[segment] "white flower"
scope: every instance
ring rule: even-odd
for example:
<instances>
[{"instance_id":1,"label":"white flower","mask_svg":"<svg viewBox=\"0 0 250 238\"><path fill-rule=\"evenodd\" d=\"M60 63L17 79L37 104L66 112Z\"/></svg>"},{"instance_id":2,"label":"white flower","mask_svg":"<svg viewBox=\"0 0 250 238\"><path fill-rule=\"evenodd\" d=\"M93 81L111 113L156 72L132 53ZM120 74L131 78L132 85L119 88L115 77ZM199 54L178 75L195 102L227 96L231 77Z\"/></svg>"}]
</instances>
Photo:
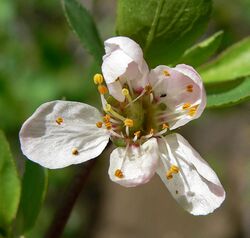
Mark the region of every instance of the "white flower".
<instances>
[{"instance_id":1,"label":"white flower","mask_svg":"<svg viewBox=\"0 0 250 238\"><path fill-rule=\"evenodd\" d=\"M43 104L35 112L23 125L20 134L21 147L24 154L31 160L51 169L61 168L73 164L77 164L97 157L104 150L110 138L118 148L114 149L110 156L109 177L115 182L127 187L131 187L146 183L157 173L178 203L193 215L204 215L212 212L219 207L225 198L225 192L216 174L184 138L173 130L200 116L206 106L206 96L200 75L191 67L186 65L178 65L173 68L162 65L150 71L143 57L142 51L138 44L126 37L115 37L105 41L105 54L102 67L103 76L99 74L94 75L94 81L100 93L103 109L103 114L93 107L83 103L62 101L54 101Z\"/></svg>"}]
</instances>

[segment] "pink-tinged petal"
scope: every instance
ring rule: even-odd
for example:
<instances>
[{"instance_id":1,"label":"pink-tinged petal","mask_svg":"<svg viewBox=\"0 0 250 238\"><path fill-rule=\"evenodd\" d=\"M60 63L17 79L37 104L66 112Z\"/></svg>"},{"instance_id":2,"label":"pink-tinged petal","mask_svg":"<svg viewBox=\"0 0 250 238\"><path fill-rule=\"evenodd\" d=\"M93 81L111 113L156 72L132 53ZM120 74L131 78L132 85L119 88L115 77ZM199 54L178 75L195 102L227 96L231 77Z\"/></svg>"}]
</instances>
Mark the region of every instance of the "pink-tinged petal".
<instances>
[{"instance_id":1,"label":"pink-tinged petal","mask_svg":"<svg viewBox=\"0 0 250 238\"><path fill-rule=\"evenodd\" d=\"M162 162L157 171L158 174L172 195L183 208L194 215L205 215L212 212L221 205L225 198L225 192L216 174L184 138L177 134L173 134L159 140L159 145ZM173 179L167 179L166 174L172 164L179 168L179 172L173 175Z\"/></svg>"},{"instance_id":2,"label":"pink-tinged petal","mask_svg":"<svg viewBox=\"0 0 250 238\"><path fill-rule=\"evenodd\" d=\"M144 59L143 58L143 53L141 47L136 42L129 38L128 37L118 36L119 37L114 37L110 38L104 42L106 55L107 55L111 54L117 50L121 50L122 51L135 62L137 63L139 67L143 64Z\"/></svg>"},{"instance_id":3,"label":"pink-tinged petal","mask_svg":"<svg viewBox=\"0 0 250 238\"><path fill-rule=\"evenodd\" d=\"M133 63L133 59L131 58L122 51L123 50L117 49L119 50L116 50L110 54L105 56L103 60L102 69L103 75L107 84L113 83L114 82L120 77L124 74L125 74L127 70L131 70L128 68L129 64Z\"/></svg>"},{"instance_id":4,"label":"pink-tinged petal","mask_svg":"<svg viewBox=\"0 0 250 238\"><path fill-rule=\"evenodd\" d=\"M117 100L121 102L123 102L125 98L125 97L122 93L122 86L120 81L114 81L113 83L107 84L108 90L109 90L109 94L111 95Z\"/></svg>"},{"instance_id":5,"label":"pink-tinged petal","mask_svg":"<svg viewBox=\"0 0 250 238\"><path fill-rule=\"evenodd\" d=\"M95 123L101 120L101 116L97 109L89 105L77 102L57 101L53 101L41 105L27 121L23 125L19 134L22 152L29 159L47 168L53 169L65 167L74 164L78 164L97 157L105 148L109 140L109 136L107 130L102 128L97 128Z\"/></svg>"},{"instance_id":6,"label":"pink-tinged petal","mask_svg":"<svg viewBox=\"0 0 250 238\"><path fill-rule=\"evenodd\" d=\"M204 110L206 106L206 94L203 83L201 77L196 70L192 67L188 65L182 64L180 64L175 67L175 69L178 71L182 73L190 78L199 86L201 95L201 101L199 106L197 109L197 115L201 115Z\"/></svg>"},{"instance_id":7,"label":"pink-tinged petal","mask_svg":"<svg viewBox=\"0 0 250 238\"><path fill-rule=\"evenodd\" d=\"M128 187L134 187L143 184L147 183L152 177L155 173L158 166L158 147L156 139L153 138L144 143L140 148L132 146L127 149L119 147L114 150L111 154L110 159L109 175L111 180L123 186ZM121 170L121 176L119 177L115 175L117 170Z\"/></svg>"},{"instance_id":8,"label":"pink-tinged petal","mask_svg":"<svg viewBox=\"0 0 250 238\"><path fill-rule=\"evenodd\" d=\"M174 69L167 66L161 65L150 71L149 80L154 89L154 95L157 100L166 104L167 105L167 109L165 113L162 113L162 120L169 123L171 129L175 129L182 126L190 121L199 117L202 113L206 105L206 95L202 81L199 75L192 67L185 65L177 65Z\"/></svg>"},{"instance_id":9,"label":"pink-tinged petal","mask_svg":"<svg viewBox=\"0 0 250 238\"><path fill-rule=\"evenodd\" d=\"M140 47L137 43L130 39L126 37L114 37L109 39L104 42L105 48L106 53L103 58L102 70L106 83L109 84L115 82L118 78L122 86L126 83L130 84L135 91L140 87L144 87L147 83L148 66L143 58L143 53Z\"/></svg>"}]
</instances>

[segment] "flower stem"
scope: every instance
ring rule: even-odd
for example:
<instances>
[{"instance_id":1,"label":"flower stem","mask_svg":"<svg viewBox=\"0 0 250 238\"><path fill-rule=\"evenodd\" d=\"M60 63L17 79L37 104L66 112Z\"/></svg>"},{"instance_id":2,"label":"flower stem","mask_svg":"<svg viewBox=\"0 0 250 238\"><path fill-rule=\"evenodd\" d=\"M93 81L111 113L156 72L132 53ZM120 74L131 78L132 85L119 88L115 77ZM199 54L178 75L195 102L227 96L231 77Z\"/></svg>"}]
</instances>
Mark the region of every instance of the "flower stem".
<instances>
[{"instance_id":1,"label":"flower stem","mask_svg":"<svg viewBox=\"0 0 250 238\"><path fill-rule=\"evenodd\" d=\"M46 234L45 233L45 238L57 238L61 237L62 234L69 218L72 210L76 201L83 189L86 184L88 178L97 160L98 159L93 159L89 161L84 163L80 169L79 173L76 174L73 178L66 192L62 201L59 205L50 226L49 227Z\"/></svg>"}]
</instances>

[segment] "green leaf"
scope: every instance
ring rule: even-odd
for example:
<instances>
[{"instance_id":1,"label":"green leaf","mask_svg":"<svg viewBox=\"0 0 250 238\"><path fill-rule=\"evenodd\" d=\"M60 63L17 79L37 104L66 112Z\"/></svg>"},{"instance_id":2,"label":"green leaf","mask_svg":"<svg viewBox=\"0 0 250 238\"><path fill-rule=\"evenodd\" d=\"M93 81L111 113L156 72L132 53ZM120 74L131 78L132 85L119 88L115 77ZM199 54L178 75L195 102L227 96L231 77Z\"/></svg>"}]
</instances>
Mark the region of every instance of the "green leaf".
<instances>
[{"instance_id":1,"label":"green leaf","mask_svg":"<svg viewBox=\"0 0 250 238\"><path fill-rule=\"evenodd\" d=\"M13 220L16 216L17 211L19 202L21 189L20 182L16 167L7 141L2 131L0 131L0 233L8 233Z\"/></svg>"},{"instance_id":2,"label":"green leaf","mask_svg":"<svg viewBox=\"0 0 250 238\"><path fill-rule=\"evenodd\" d=\"M118 6L116 30L118 35L128 36L138 42L143 49L147 62L154 66L161 64L167 64L172 63L178 59L184 52L187 48L191 46L198 36L200 36L204 30L208 22L212 7L212 0L156 0L118 0Z\"/></svg>"},{"instance_id":3,"label":"green leaf","mask_svg":"<svg viewBox=\"0 0 250 238\"><path fill-rule=\"evenodd\" d=\"M205 83L213 83L227 81L236 79L244 77L250 75L250 37L249 37L233 45L226 50L221 54L214 60L205 66L198 69Z\"/></svg>"},{"instance_id":4,"label":"green leaf","mask_svg":"<svg viewBox=\"0 0 250 238\"><path fill-rule=\"evenodd\" d=\"M25 172L23 176L22 183L22 190L20 206L20 216L22 220L21 225L21 234L23 234L29 230L34 226L46 194L48 181L48 175L47 170L43 168L39 165L32 162L26 159L25 168Z\"/></svg>"},{"instance_id":5,"label":"green leaf","mask_svg":"<svg viewBox=\"0 0 250 238\"><path fill-rule=\"evenodd\" d=\"M183 63L191 65L194 67L196 67L206 62L211 56L215 54L215 53L219 47L220 46L223 35L223 31L219 31L210 37L188 49L184 54L178 61L179 63Z\"/></svg>"},{"instance_id":6,"label":"green leaf","mask_svg":"<svg viewBox=\"0 0 250 238\"><path fill-rule=\"evenodd\" d=\"M239 80L230 81L226 83L225 82L217 84L211 85L213 84L209 85L206 86L207 96L208 101L207 104L207 108L211 108L227 106L231 106L238 103L245 101L250 98L250 77L245 77L247 78L237 79Z\"/></svg>"},{"instance_id":7,"label":"green leaf","mask_svg":"<svg viewBox=\"0 0 250 238\"><path fill-rule=\"evenodd\" d=\"M97 29L93 19L89 12L78 2L75 0L63 0L63 6L66 18L67 18L68 22L72 29L79 38L83 45L94 57L97 62L101 63L102 59L102 57L104 54L104 48L102 40L101 40Z\"/></svg>"}]
</instances>

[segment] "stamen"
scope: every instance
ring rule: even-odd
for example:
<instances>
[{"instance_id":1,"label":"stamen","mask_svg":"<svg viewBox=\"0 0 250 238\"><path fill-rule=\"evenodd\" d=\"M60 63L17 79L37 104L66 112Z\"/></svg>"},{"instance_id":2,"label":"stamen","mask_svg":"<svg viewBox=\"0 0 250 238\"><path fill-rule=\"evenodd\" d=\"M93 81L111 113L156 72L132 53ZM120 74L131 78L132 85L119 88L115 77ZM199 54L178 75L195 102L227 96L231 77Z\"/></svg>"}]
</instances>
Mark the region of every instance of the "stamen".
<instances>
[{"instance_id":1,"label":"stamen","mask_svg":"<svg viewBox=\"0 0 250 238\"><path fill-rule=\"evenodd\" d=\"M149 94L152 93L153 89L151 85L146 85L145 88L145 93Z\"/></svg>"},{"instance_id":2,"label":"stamen","mask_svg":"<svg viewBox=\"0 0 250 238\"><path fill-rule=\"evenodd\" d=\"M112 125L111 122L106 122L105 125L108 130L112 129Z\"/></svg>"},{"instance_id":3,"label":"stamen","mask_svg":"<svg viewBox=\"0 0 250 238\"><path fill-rule=\"evenodd\" d=\"M73 148L72 151L72 155L78 155L79 153L78 149L77 148Z\"/></svg>"},{"instance_id":4,"label":"stamen","mask_svg":"<svg viewBox=\"0 0 250 238\"><path fill-rule=\"evenodd\" d=\"M179 167L175 166L176 165L171 165L170 169L167 171L166 176L168 180L173 178L173 174L177 174L179 171Z\"/></svg>"},{"instance_id":5,"label":"stamen","mask_svg":"<svg viewBox=\"0 0 250 238\"><path fill-rule=\"evenodd\" d=\"M141 133L141 131L137 131L134 133L134 137L135 135L138 139L140 137Z\"/></svg>"},{"instance_id":6,"label":"stamen","mask_svg":"<svg viewBox=\"0 0 250 238\"><path fill-rule=\"evenodd\" d=\"M169 129L169 124L168 123L164 123L162 126L163 131L165 129Z\"/></svg>"},{"instance_id":7,"label":"stamen","mask_svg":"<svg viewBox=\"0 0 250 238\"><path fill-rule=\"evenodd\" d=\"M124 125L128 127L133 127L134 123L132 119L127 118L127 119L124 120Z\"/></svg>"},{"instance_id":8,"label":"stamen","mask_svg":"<svg viewBox=\"0 0 250 238\"><path fill-rule=\"evenodd\" d=\"M96 122L96 126L99 128L101 128L103 124L100 120L99 122Z\"/></svg>"},{"instance_id":9,"label":"stamen","mask_svg":"<svg viewBox=\"0 0 250 238\"><path fill-rule=\"evenodd\" d=\"M170 169L171 172L175 174L177 174L179 171L179 167L175 165L172 165Z\"/></svg>"},{"instance_id":10,"label":"stamen","mask_svg":"<svg viewBox=\"0 0 250 238\"><path fill-rule=\"evenodd\" d=\"M64 121L62 117L58 117L56 120L56 123L59 125L61 125L63 122Z\"/></svg>"},{"instance_id":11,"label":"stamen","mask_svg":"<svg viewBox=\"0 0 250 238\"><path fill-rule=\"evenodd\" d=\"M110 115L106 114L107 115L103 116L103 120L105 123L110 121L111 118Z\"/></svg>"},{"instance_id":12,"label":"stamen","mask_svg":"<svg viewBox=\"0 0 250 238\"><path fill-rule=\"evenodd\" d=\"M98 85L98 90L101 95L102 93L102 95L107 93L108 91L107 87L103 85Z\"/></svg>"},{"instance_id":13,"label":"stamen","mask_svg":"<svg viewBox=\"0 0 250 238\"><path fill-rule=\"evenodd\" d=\"M169 180L173 178L173 175L171 171L167 171L166 176L167 179Z\"/></svg>"},{"instance_id":14,"label":"stamen","mask_svg":"<svg viewBox=\"0 0 250 238\"><path fill-rule=\"evenodd\" d=\"M129 90L127 88L123 88L122 90L122 94L128 99L129 103L132 103L133 101L129 93Z\"/></svg>"},{"instance_id":15,"label":"stamen","mask_svg":"<svg viewBox=\"0 0 250 238\"><path fill-rule=\"evenodd\" d=\"M134 140L134 142L140 137L141 133L141 131L136 131L134 134L133 142Z\"/></svg>"},{"instance_id":16,"label":"stamen","mask_svg":"<svg viewBox=\"0 0 250 238\"><path fill-rule=\"evenodd\" d=\"M98 84L99 85L103 83L103 78L102 74L95 74L93 78L94 83L97 85Z\"/></svg>"},{"instance_id":17,"label":"stamen","mask_svg":"<svg viewBox=\"0 0 250 238\"><path fill-rule=\"evenodd\" d=\"M191 104L189 103L184 103L182 107L182 109L185 109L183 110L190 108Z\"/></svg>"},{"instance_id":18,"label":"stamen","mask_svg":"<svg viewBox=\"0 0 250 238\"><path fill-rule=\"evenodd\" d=\"M163 73L165 76L170 76L170 73L166 70L164 70Z\"/></svg>"},{"instance_id":19,"label":"stamen","mask_svg":"<svg viewBox=\"0 0 250 238\"><path fill-rule=\"evenodd\" d=\"M117 133L113 130L109 130L110 134L115 137L122 138L124 138L124 136Z\"/></svg>"},{"instance_id":20,"label":"stamen","mask_svg":"<svg viewBox=\"0 0 250 238\"><path fill-rule=\"evenodd\" d=\"M193 85L191 84L189 85L187 85L186 90L188 92L193 92Z\"/></svg>"},{"instance_id":21,"label":"stamen","mask_svg":"<svg viewBox=\"0 0 250 238\"><path fill-rule=\"evenodd\" d=\"M112 106L110 104L106 104L105 110L106 112L110 112L112 115L118 119L122 120L122 121L126 120L126 118L122 116L112 109Z\"/></svg>"},{"instance_id":22,"label":"stamen","mask_svg":"<svg viewBox=\"0 0 250 238\"><path fill-rule=\"evenodd\" d=\"M193 107L189 109L188 115L190 116L194 116L195 115L197 111L198 105L197 106L193 106Z\"/></svg>"},{"instance_id":23,"label":"stamen","mask_svg":"<svg viewBox=\"0 0 250 238\"><path fill-rule=\"evenodd\" d=\"M120 179L124 177L123 172L119 169L116 170L114 175L119 178L120 178Z\"/></svg>"}]
</instances>

